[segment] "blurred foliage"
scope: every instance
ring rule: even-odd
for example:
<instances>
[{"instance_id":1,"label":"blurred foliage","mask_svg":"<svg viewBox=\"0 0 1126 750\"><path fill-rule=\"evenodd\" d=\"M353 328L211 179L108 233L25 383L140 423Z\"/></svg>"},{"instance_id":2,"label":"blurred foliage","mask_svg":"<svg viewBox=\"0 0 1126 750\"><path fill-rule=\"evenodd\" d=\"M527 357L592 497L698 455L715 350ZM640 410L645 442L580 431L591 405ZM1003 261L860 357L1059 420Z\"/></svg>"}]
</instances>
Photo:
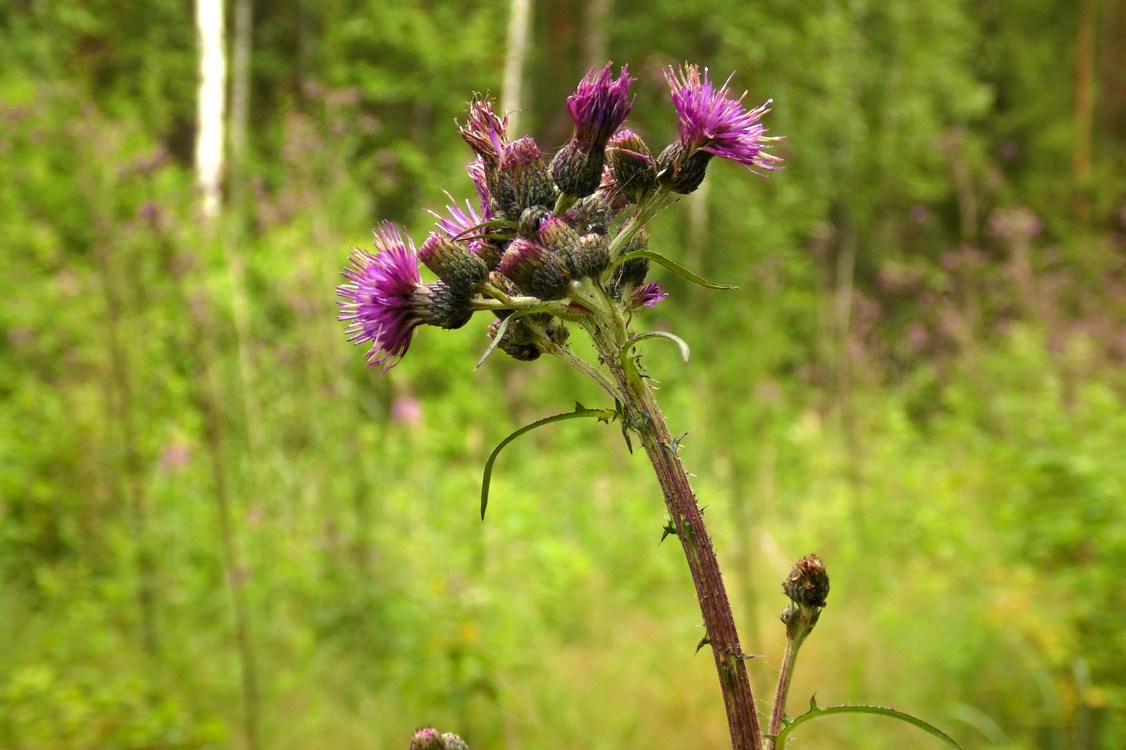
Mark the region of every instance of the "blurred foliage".
<instances>
[{"instance_id":1,"label":"blurred foliage","mask_svg":"<svg viewBox=\"0 0 1126 750\"><path fill-rule=\"evenodd\" d=\"M664 518L652 478L612 430L574 422L535 432L509 448L498 464L487 524L476 520L479 474L492 445L521 424L599 395L553 362L473 364L485 344L484 320L454 334L420 331L406 360L385 379L368 372L336 322L333 289L348 252L379 219L407 224L421 240L432 208L472 194L454 124L473 91L499 92L508 9L504 4L351 0L255 7L250 151L218 227L199 225L191 183L196 57L190 6L172 2L15 2L0 7L0 254L0 654L0 746L16 748L242 747L239 664L226 577L247 593L265 748L400 747L418 724L454 727L476 747L723 747L727 737L709 663L690 657L701 633L690 584L675 546L657 544ZM691 364L658 344L645 354L674 428L692 430L684 443L733 591L763 701L782 650L778 582L798 555L819 552L834 578L829 608L798 666L793 709L816 690L821 701L890 703L950 729L967 748L1108 749L1126 745L1126 460L1126 139L1122 0L1095 2L1091 132L1077 132L1076 60L1084 53L1079 13L1068 3L880 3L861 0L698 4L656 0L643 11L617 4L602 58L629 63L637 95L632 124L656 150L676 132L660 69L689 58L758 102L769 98L787 169L765 180L716 163L706 187L654 222L653 248L740 290L712 295L666 278L672 297L648 316L692 342ZM584 71L585 4L538 2L522 123L550 149L570 128L563 99ZM857 718L803 728L798 740L825 747L915 747L910 730ZM215 499L219 482L229 491L244 570L225 569ZM1090 147L1091 175L1076 175L1077 149Z\"/></svg>"}]
</instances>

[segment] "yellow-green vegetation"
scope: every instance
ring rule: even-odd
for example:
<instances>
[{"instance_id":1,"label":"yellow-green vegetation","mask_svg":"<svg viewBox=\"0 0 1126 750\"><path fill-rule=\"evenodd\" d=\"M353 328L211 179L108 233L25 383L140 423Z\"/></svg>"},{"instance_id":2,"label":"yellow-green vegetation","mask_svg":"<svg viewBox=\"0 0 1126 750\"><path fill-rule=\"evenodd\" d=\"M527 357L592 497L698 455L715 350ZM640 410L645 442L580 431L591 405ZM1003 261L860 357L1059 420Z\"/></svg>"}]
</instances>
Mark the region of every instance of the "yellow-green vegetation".
<instances>
[{"instance_id":1,"label":"yellow-green vegetation","mask_svg":"<svg viewBox=\"0 0 1126 750\"><path fill-rule=\"evenodd\" d=\"M479 520L480 473L494 445L523 424L573 407L609 408L597 389L554 361L514 362L496 353L478 370L487 320L454 332L420 329L404 362L381 378L345 340L332 295L351 246L369 244L368 228L390 219L422 237L446 199L472 195L454 125L472 91L500 90L506 4L349 2L255 8L250 153L233 171L225 213L210 230L196 218L191 170L195 61L191 12L182 2L11 3L0 10L0 748L246 748L247 704L256 716L260 748L404 748L417 725L454 730L477 748L721 748L729 741L712 663L695 649L703 632L682 552L662 536L664 505L643 457L627 454L618 427L578 419L531 432L504 450L494 471L487 521ZM769 98L786 170L759 181L726 164L713 167L708 186L657 218L652 249L736 291L706 292L654 269L674 294L646 317L692 344L689 364L667 340L639 345L693 478L724 568L759 700L769 697L785 645L780 584L796 558L816 552L832 572L832 595L796 666L789 711L848 702L896 706L942 727L969 749L1104 750L1126 746L1126 316L1126 141L1120 1L1006 4L659 2L642 13L619 7L599 55L646 77L630 120L652 145L676 136L658 71L687 59L737 73L755 103ZM569 2L538 2L521 124L547 148L565 140L571 124L560 102L584 71L584 29ZM799 727L787 747L940 747L914 728L876 717L848 717ZM244 596L247 629L240 642L230 592ZM237 570L220 533L224 502ZM1093 114L1075 91L1095 91ZM245 700L249 665L258 696Z\"/></svg>"}]
</instances>

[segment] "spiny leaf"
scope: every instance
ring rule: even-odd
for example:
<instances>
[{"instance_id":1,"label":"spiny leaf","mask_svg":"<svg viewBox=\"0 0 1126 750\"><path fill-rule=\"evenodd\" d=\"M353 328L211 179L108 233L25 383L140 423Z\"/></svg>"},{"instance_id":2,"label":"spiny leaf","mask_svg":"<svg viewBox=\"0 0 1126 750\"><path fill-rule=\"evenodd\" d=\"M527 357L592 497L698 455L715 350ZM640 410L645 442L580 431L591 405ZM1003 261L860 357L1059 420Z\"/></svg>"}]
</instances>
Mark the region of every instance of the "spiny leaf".
<instances>
[{"instance_id":1,"label":"spiny leaf","mask_svg":"<svg viewBox=\"0 0 1126 750\"><path fill-rule=\"evenodd\" d=\"M669 536L678 536L677 530L672 520L670 519L663 528L663 532L658 544L659 546Z\"/></svg>"},{"instance_id":2,"label":"spiny leaf","mask_svg":"<svg viewBox=\"0 0 1126 750\"><path fill-rule=\"evenodd\" d=\"M719 290L728 290L737 289L738 287L709 281L686 269L664 256L648 250L639 250L621 255L611 263L608 271L628 260L635 258L647 258L657 263L681 278L705 288Z\"/></svg>"},{"instance_id":3,"label":"spiny leaf","mask_svg":"<svg viewBox=\"0 0 1126 750\"><path fill-rule=\"evenodd\" d=\"M704 646L710 645L711 641L709 636L705 635L698 644L694 653L698 653Z\"/></svg>"},{"instance_id":4,"label":"spiny leaf","mask_svg":"<svg viewBox=\"0 0 1126 750\"><path fill-rule=\"evenodd\" d=\"M615 416L616 411L605 409L589 409L576 402L574 411L555 415L538 420L517 430L505 438L491 453L486 463L483 476L481 495L481 517L483 521L486 512L493 468L500 451L517 438L533 429L557 422L580 418L595 418L601 421L608 421Z\"/></svg>"}]
</instances>

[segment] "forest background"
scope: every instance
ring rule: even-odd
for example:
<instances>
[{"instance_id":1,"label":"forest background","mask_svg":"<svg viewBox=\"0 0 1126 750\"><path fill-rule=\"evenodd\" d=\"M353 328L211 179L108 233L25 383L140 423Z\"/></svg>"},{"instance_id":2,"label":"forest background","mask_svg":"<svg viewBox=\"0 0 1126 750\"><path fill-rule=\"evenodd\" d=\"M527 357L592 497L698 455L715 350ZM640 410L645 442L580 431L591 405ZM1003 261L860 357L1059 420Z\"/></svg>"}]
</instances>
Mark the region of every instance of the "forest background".
<instances>
[{"instance_id":1,"label":"forest background","mask_svg":"<svg viewBox=\"0 0 1126 750\"><path fill-rule=\"evenodd\" d=\"M462 733L474 748L724 747L727 732L710 659L692 655L702 630L677 545L657 545L665 518L656 483L614 430L575 422L535 433L500 458L487 522L477 518L481 466L493 445L518 426L600 396L556 362L476 361L486 343L483 319L456 333L421 330L407 359L385 378L366 369L336 319L334 289L349 252L380 219L407 225L420 242L445 202L473 195L455 122L474 90L512 97L509 2L236 2L226 24L234 49L225 196L217 219L202 221L193 175L199 54L191 4L170 0L12 0L0 6L0 609L0 748L396 748L423 723ZM799 664L790 712L808 701L892 704L945 727L968 748L1106 749L1126 747L1126 4L1122 0L740 1L536 1L531 8L515 126L553 149L570 134L564 99L591 64L626 63L638 79L632 124L657 150L676 135L662 67L692 60L775 107L766 120L786 167L766 180L717 162L705 186L654 222L652 248L738 291L712 294L658 273L673 295L646 317L692 343L688 365L668 346L645 351L715 535L760 696L766 697L784 645L779 582L800 554L821 554L833 578L829 605ZM809 724L796 739L807 747L922 748L933 739L873 716Z\"/></svg>"}]
</instances>

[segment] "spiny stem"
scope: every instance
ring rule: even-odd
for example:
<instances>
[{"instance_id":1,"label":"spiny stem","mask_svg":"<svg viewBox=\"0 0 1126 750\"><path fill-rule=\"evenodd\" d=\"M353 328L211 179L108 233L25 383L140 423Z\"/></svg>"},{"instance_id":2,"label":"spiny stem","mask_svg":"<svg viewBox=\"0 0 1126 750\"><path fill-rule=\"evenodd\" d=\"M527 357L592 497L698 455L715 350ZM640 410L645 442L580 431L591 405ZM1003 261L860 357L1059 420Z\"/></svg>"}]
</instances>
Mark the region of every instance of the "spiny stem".
<instances>
[{"instance_id":1,"label":"spiny stem","mask_svg":"<svg viewBox=\"0 0 1126 750\"><path fill-rule=\"evenodd\" d=\"M623 396L623 406L628 423L639 436L664 494L668 513L682 546L692 576L714 659L727 714L733 750L762 750L762 737L750 683L730 604L716 555L706 530L704 520L670 432L649 385L638 370L635 360L629 357L618 359L622 344L610 331L595 325L588 327L602 360L607 363Z\"/></svg>"}]
</instances>

